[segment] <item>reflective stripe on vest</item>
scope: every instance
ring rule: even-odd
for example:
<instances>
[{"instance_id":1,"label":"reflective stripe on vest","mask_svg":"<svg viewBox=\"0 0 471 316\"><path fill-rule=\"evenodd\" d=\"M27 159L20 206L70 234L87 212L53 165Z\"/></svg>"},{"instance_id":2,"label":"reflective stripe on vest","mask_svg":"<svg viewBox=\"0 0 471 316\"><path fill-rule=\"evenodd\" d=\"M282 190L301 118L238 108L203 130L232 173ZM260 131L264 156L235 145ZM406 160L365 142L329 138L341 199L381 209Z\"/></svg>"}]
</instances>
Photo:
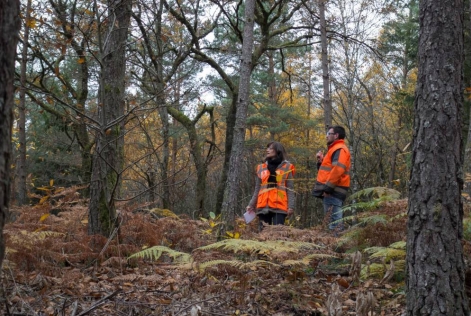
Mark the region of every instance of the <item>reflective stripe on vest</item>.
<instances>
[{"instance_id":1,"label":"reflective stripe on vest","mask_svg":"<svg viewBox=\"0 0 471 316\"><path fill-rule=\"evenodd\" d=\"M276 186L268 188L268 181L270 176L270 172L267 167L267 163L264 163L258 166L257 172L257 176L261 179L261 183L260 190L258 195L257 204L257 208L265 208L265 207L287 211L288 207L288 202L286 182L290 173L294 172L294 166L287 162L282 162L281 167L276 168Z\"/></svg>"},{"instance_id":2,"label":"reflective stripe on vest","mask_svg":"<svg viewBox=\"0 0 471 316\"><path fill-rule=\"evenodd\" d=\"M350 153L343 140L335 142L329 150L322 163L318 171L317 180L312 193L316 196L322 196L322 192L328 188L333 189L332 194L342 199L345 199L350 183L350 176L349 172L350 168ZM339 149L343 150L342 155L339 155L339 160L333 163L332 162L332 155Z\"/></svg>"}]
</instances>

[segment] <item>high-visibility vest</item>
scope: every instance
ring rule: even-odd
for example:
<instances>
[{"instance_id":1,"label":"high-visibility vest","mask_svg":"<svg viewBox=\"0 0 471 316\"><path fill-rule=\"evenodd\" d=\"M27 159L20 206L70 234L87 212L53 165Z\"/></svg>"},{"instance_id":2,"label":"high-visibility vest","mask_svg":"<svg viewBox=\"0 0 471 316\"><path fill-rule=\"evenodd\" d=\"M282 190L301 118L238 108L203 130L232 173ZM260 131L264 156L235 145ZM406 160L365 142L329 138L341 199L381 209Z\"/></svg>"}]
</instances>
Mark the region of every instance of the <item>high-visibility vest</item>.
<instances>
[{"instance_id":1,"label":"high-visibility vest","mask_svg":"<svg viewBox=\"0 0 471 316\"><path fill-rule=\"evenodd\" d=\"M287 161L283 161L276 169L276 186L272 187L268 187L268 182L270 175L270 171L268 170L267 163L260 164L257 168L257 175L261 180L261 186L258 194L257 205L257 209L266 208L277 209L287 211L288 207L287 184L288 177L290 173L294 175L296 167Z\"/></svg>"},{"instance_id":2,"label":"high-visibility vest","mask_svg":"<svg viewBox=\"0 0 471 316\"><path fill-rule=\"evenodd\" d=\"M324 192L329 194L342 200L345 200L350 184L350 175L349 173L351 166L350 152L343 139L339 139L330 145L327 153L323 160L321 165L318 171L317 180L312 194L317 197L321 197ZM337 150L341 150L338 160L332 164L332 156Z\"/></svg>"}]
</instances>

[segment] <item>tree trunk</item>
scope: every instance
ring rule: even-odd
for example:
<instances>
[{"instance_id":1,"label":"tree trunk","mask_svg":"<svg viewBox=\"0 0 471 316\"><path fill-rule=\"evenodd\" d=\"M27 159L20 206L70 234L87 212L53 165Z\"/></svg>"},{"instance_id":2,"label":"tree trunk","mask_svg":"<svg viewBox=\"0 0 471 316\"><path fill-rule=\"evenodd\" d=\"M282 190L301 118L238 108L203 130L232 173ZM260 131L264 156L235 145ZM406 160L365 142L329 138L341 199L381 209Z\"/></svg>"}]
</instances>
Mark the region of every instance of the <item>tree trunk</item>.
<instances>
[{"instance_id":1,"label":"tree trunk","mask_svg":"<svg viewBox=\"0 0 471 316\"><path fill-rule=\"evenodd\" d=\"M277 90L275 76L275 65L272 51L267 51L268 61L268 90L267 88L268 97L270 105L274 108L278 107L277 104ZM270 140L274 140L276 135L275 136L275 131L271 130L269 131L270 135Z\"/></svg>"},{"instance_id":2,"label":"tree trunk","mask_svg":"<svg viewBox=\"0 0 471 316\"><path fill-rule=\"evenodd\" d=\"M5 249L5 245L3 237L3 229L8 211L10 196L10 180L11 158L12 151L11 146L13 115L13 109L14 89L13 84L14 80L15 62L15 54L19 36L19 31L21 26L20 15L20 3L16 0L4 0L0 2L0 101L0 267L2 265Z\"/></svg>"},{"instance_id":3,"label":"tree trunk","mask_svg":"<svg viewBox=\"0 0 471 316\"><path fill-rule=\"evenodd\" d=\"M466 140L465 144L464 159L464 163L463 168L465 175L465 179L464 190L468 197L471 197L471 181L467 175L471 173L471 108L470 110L471 104L470 100L471 96L471 92L469 89L471 86L471 51L469 47L469 43L471 43L471 1L468 1L468 19L466 24L467 28L467 32L465 32L465 46L469 48L465 51L465 64L466 66L464 70L465 89L466 93L465 106L466 107L465 112L468 119L467 124L463 124L468 133L463 136Z\"/></svg>"},{"instance_id":4,"label":"tree trunk","mask_svg":"<svg viewBox=\"0 0 471 316\"><path fill-rule=\"evenodd\" d=\"M239 95L238 92L232 93L232 99L230 108L227 114L226 121L225 153L224 156L223 169L222 167L221 174L220 183L218 187L217 194L217 199L215 212L219 216L222 212L222 207L224 200L224 196L227 185L228 174L229 164L230 166L231 153L234 135L234 130L237 105Z\"/></svg>"},{"instance_id":5,"label":"tree trunk","mask_svg":"<svg viewBox=\"0 0 471 316\"><path fill-rule=\"evenodd\" d=\"M196 125L199 120L204 113L208 113L212 116L213 107L204 107L196 116L192 121L184 114L180 111L172 107L167 108L168 112L173 118L184 126L188 135L190 144L190 151L192 155L197 175L196 190L196 202L194 215L196 212L197 218L203 216L205 206L206 186L206 180L208 165L203 155L202 147L203 148L201 141L199 141L197 132ZM209 155L207 159L212 159Z\"/></svg>"},{"instance_id":6,"label":"tree trunk","mask_svg":"<svg viewBox=\"0 0 471 316\"><path fill-rule=\"evenodd\" d=\"M92 177L90 187L90 196L88 234L96 234L109 235L112 230L116 215L114 200L119 192L120 187L123 153L123 128L125 80L125 47L131 13L131 0L112 1L108 0L108 18L109 32L107 36L102 59L102 69L99 93L101 122L102 126L96 140L96 146L93 158Z\"/></svg>"},{"instance_id":7,"label":"tree trunk","mask_svg":"<svg viewBox=\"0 0 471 316\"><path fill-rule=\"evenodd\" d=\"M27 203L27 198L26 177L27 173L26 166L26 134L25 130L26 122L26 111L25 100L26 93L25 93L27 57L29 34L29 28L31 5L31 0L27 0L26 15L24 26L24 30L22 54L20 81L20 93L18 110L19 116L18 124L19 146L19 154L17 168L17 183L16 187L17 195L17 205L23 205Z\"/></svg>"},{"instance_id":8,"label":"tree trunk","mask_svg":"<svg viewBox=\"0 0 471 316\"><path fill-rule=\"evenodd\" d=\"M463 0L420 0L419 68L416 93L412 166L409 190L406 281L407 299L407 315L469 315L469 309L465 291L465 267L463 259L462 234L463 205L461 198L462 182L462 149L463 71Z\"/></svg>"},{"instance_id":9,"label":"tree trunk","mask_svg":"<svg viewBox=\"0 0 471 316\"><path fill-rule=\"evenodd\" d=\"M227 185L224 194L224 198L222 206L223 223L221 231L223 234L225 230L232 228L234 224L236 208L238 204L237 200L239 189L239 182L244 146L247 112L250 94L250 80L252 69L252 54L254 42L254 38L253 34L254 28L254 22L255 0L246 0L245 5L245 21L243 37L242 53L240 66L239 97L236 113L236 118L235 122L233 144L230 159Z\"/></svg>"},{"instance_id":10,"label":"tree trunk","mask_svg":"<svg viewBox=\"0 0 471 316\"><path fill-rule=\"evenodd\" d=\"M321 60L322 64L323 84L323 95L324 117L324 123L327 131L328 127L332 125L332 104L330 94L330 84L328 64L327 43L327 27L325 17L325 4L326 0L319 0L319 15L320 19L321 41Z\"/></svg>"},{"instance_id":11,"label":"tree trunk","mask_svg":"<svg viewBox=\"0 0 471 316\"><path fill-rule=\"evenodd\" d=\"M170 190L168 173L170 152L169 147L170 143L169 128L170 127L167 107L166 102L164 76L163 69L164 59L163 61L164 54L162 28L162 14L164 5L162 1L160 1L155 23L156 25L156 34L158 54L157 72L156 85L157 96L156 97L159 114L162 124L162 135L163 141L162 158L160 166L160 171L162 187L162 207L166 209L170 208Z\"/></svg>"}]
</instances>

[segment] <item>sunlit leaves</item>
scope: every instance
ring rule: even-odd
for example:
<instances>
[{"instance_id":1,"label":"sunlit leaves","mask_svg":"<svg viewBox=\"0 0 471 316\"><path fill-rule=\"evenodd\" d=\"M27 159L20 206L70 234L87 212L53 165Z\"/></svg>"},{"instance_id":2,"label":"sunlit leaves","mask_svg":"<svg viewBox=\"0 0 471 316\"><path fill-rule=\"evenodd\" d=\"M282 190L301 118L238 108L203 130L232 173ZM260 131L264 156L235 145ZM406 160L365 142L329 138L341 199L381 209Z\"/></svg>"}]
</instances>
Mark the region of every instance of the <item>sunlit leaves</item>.
<instances>
[{"instance_id":1,"label":"sunlit leaves","mask_svg":"<svg viewBox=\"0 0 471 316\"><path fill-rule=\"evenodd\" d=\"M37 23L35 19L30 19L26 22L26 26L29 28L33 28L33 29L37 27Z\"/></svg>"}]
</instances>

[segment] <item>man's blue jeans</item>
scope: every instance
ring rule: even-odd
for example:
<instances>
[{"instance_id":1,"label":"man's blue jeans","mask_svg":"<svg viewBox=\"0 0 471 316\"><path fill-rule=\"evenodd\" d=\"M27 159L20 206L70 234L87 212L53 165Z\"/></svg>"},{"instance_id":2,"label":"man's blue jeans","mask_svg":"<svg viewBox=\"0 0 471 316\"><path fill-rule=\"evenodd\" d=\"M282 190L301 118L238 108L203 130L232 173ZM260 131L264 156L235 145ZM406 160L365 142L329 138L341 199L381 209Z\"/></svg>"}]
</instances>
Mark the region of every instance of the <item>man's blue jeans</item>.
<instances>
[{"instance_id":1,"label":"man's blue jeans","mask_svg":"<svg viewBox=\"0 0 471 316\"><path fill-rule=\"evenodd\" d=\"M342 213L342 209L341 209L343 202L342 200L332 196L325 197L324 195L323 200L324 212L326 216L329 216L329 229L332 230L339 230L339 231L343 230L343 222L335 222L337 221L341 219L342 219L343 214Z\"/></svg>"}]
</instances>

